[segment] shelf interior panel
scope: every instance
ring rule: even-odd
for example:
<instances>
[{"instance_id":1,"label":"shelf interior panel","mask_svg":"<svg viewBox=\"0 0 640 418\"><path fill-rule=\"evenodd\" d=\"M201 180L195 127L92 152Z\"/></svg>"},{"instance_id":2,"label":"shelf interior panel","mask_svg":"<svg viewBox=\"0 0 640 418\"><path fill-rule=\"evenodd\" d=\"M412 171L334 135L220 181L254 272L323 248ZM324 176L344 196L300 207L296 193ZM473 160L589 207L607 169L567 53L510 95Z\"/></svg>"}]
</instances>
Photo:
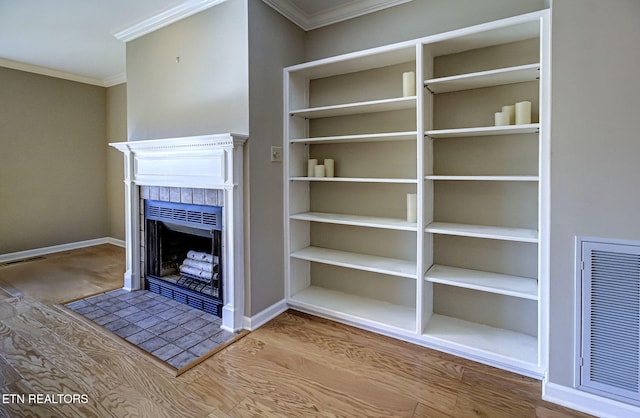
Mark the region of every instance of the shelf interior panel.
<instances>
[{"instance_id":1,"label":"shelf interior panel","mask_svg":"<svg viewBox=\"0 0 640 418\"><path fill-rule=\"evenodd\" d=\"M538 243L538 232L532 229L490 226L452 223L438 222L433 222L426 227L425 231L431 233L445 234L463 236L503 240Z\"/></svg>"},{"instance_id":2,"label":"shelf interior panel","mask_svg":"<svg viewBox=\"0 0 640 418\"><path fill-rule=\"evenodd\" d=\"M538 80L540 71L540 63L531 64L493 70L484 71L473 73L428 80L424 82L425 86L434 94L489 87Z\"/></svg>"},{"instance_id":3,"label":"shelf interior panel","mask_svg":"<svg viewBox=\"0 0 640 418\"><path fill-rule=\"evenodd\" d=\"M432 282L510 296L533 300L538 300L538 289L537 280L532 278L466 269L434 264L427 272L425 276L425 280Z\"/></svg>"},{"instance_id":4,"label":"shelf interior panel","mask_svg":"<svg viewBox=\"0 0 640 418\"><path fill-rule=\"evenodd\" d=\"M416 313L414 308L405 306L397 305L382 301L336 291L316 286L310 286L295 294L290 299L290 303L295 306L312 309L320 313L333 317L337 316L346 319L356 320L369 325L391 327L410 332L416 332Z\"/></svg>"},{"instance_id":5,"label":"shelf interior panel","mask_svg":"<svg viewBox=\"0 0 640 418\"><path fill-rule=\"evenodd\" d=\"M369 255L312 246L291 253L291 257L316 262L367 271L409 278L416 278L416 263L413 261Z\"/></svg>"},{"instance_id":6,"label":"shelf interior panel","mask_svg":"<svg viewBox=\"0 0 640 418\"><path fill-rule=\"evenodd\" d=\"M537 365L538 353L538 347L537 338L529 335L508 330L496 328L442 315L433 314L424 331L425 336L441 341L448 345L453 345L465 350L476 350L504 357L508 360L525 363L531 366Z\"/></svg>"},{"instance_id":7,"label":"shelf interior panel","mask_svg":"<svg viewBox=\"0 0 640 418\"><path fill-rule=\"evenodd\" d=\"M413 231L417 231L417 224L408 222L402 219L387 218L379 217L331 213L311 212L290 215L290 219L296 220L318 222L367 227L393 229L398 230Z\"/></svg>"}]
</instances>

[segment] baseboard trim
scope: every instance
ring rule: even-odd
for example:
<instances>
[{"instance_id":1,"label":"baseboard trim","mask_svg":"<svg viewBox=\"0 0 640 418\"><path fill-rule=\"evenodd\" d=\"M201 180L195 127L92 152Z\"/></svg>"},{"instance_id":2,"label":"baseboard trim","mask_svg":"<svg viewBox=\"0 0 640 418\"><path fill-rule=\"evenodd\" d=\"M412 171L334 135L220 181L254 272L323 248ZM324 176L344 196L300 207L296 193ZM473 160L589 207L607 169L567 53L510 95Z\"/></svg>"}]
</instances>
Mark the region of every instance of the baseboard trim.
<instances>
[{"instance_id":1,"label":"baseboard trim","mask_svg":"<svg viewBox=\"0 0 640 418\"><path fill-rule=\"evenodd\" d=\"M549 382L544 382L542 389L542 399L554 403L592 415L604 418L614 418L623 417L640 416L640 408L627 404L585 392L572 388Z\"/></svg>"},{"instance_id":2,"label":"baseboard trim","mask_svg":"<svg viewBox=\"0 0 640 418\"><path fill-rule=\"evenodd\" d=\"M251 317L244 317L244 328L252 331L258 328L287 310L288 306L285 300L283 299L268 307L255 315Z\"/></svg>"},{"instance_id":3,"label":"baseboard trim","mask_svg":"<svg viewBox=\"0 0 640 418\"><path fill-rule=\"evenodd\" d=\"M29 258L66 251L105 244L110 244L122 247L126 247L124 241L109 237L95 239L82 241L46 247L4 254L0 254L0 263L2 263Z\"/></svg>"}]
</instances>

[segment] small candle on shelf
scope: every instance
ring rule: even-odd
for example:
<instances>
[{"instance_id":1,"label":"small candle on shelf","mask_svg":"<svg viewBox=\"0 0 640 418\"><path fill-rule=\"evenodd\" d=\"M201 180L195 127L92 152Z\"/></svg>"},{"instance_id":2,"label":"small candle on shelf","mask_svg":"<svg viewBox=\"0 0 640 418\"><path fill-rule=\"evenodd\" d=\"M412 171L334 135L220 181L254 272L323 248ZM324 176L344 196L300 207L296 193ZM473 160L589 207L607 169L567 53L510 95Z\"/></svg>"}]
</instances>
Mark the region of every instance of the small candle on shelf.
<instances>
[{"instance_id":1,"label":"small candle on shelf","mask_svg":"<svg viewBox=\"0 0 640 418\"><path fill-rule=\"evenodd\" d=\"M308 167L307 176L309 177L313 177L315 174L315 168L317 164L318 160L316 159L309 159L308 162Z\"/></svg>"},{"instance_id":2,"label":"small candle on shelf","mask_svg":"<svg viewBox=\"0 0 640 418\"><path fill-rule=\"evenodd\" d=\"M416 96L416 87L415 72L405 72L402 74L403 86L403 96L405 97Z\"/></svg>"},{"instance_id":3,"label":"small candle on shelf","mask_svg":"<svg viewBox=\"0 0 640 418\"><path fill-rule=\"evenodd\" d=\"M495 115L495 126L504 126L509 125L509 117L508 113L502 112L496 112Z\"/></svg>"},{"instance_id":4,"label":"small candle on shelf","mask_svg":"<svg viewBox=\"0 0 640 418\"><path fill-rule=\"evenodd\" d=\"M417 194L408 193L406 197L407 199L407 222L417 222Z\"/></svg>"},{"instance_id":5,"label":"small candle on shelf","mask_svg":"<svg viewBox=\"0 0 640 418\"><path fill-rule=\"evenodd\" d=\"M324 161L325 175L327 177L334 177L334 168L335 164L333 159L325 159Z\"/></svg>"},{"instance_id":6,"label":"small candle on shelf","mask_svg":"<svg viewBox=\"0 0 640 418\"><path fill-rule=\"evenodd\" d=\"M314 170L315 177L325 177L325 166L323 165L315 165Z\"/></svg>"},{"instance_id":7,"label":"small candle on shelf","mask_svg":"<svg viewBox=\"0 0 640 418\"><path fill-rule=\"evenodd\" d=\"M515 104L515 124L531 124L531 101L523 101Z\"/></svg>"},{"instance_id":8,"label":"small candle on shelf","mask_svg":"<svg viewBox=\"0 0 640 418\"><path fill-rule=\"evenodd\" d=\"M502 107L502 112L508 115L508 124L511 125L515 124L515 106L513 105L507 105Z\"/></svg>"}]
</instances>

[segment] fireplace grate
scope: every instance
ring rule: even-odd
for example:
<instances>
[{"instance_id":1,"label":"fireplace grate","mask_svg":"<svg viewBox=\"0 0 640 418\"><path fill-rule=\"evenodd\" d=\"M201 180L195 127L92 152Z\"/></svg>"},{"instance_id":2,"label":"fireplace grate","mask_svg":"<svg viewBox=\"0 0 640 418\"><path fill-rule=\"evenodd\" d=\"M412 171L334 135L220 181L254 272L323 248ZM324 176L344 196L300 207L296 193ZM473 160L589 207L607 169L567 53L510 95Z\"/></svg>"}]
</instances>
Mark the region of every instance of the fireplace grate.
<instances>
[{"instance_id":1,"label":"fireplace grate","mask_svg":"<svg viewBox=\"0 0 640 418\"><path fill-rule=\"evenodd\" d=\"M185 204L151 200L145 200L145 215L146 219L168 222L174 223L195 228L215 230L222 230L222 207L218 206L199 205L189 204L187 209Z\"/></svg>"},{"instance_id":2,"label":"fireplace grate","mask_svg":"<svg viewBox=\"0 0 640 418\"><path fill-rule=\"evenodd\" d=\"M206 295L183 288L162 280L147 276L146 279L147 289L152 292L174 300L180 303L188 305L194 308L222 318L222 302Z\"/></svg>"}]
</instances>

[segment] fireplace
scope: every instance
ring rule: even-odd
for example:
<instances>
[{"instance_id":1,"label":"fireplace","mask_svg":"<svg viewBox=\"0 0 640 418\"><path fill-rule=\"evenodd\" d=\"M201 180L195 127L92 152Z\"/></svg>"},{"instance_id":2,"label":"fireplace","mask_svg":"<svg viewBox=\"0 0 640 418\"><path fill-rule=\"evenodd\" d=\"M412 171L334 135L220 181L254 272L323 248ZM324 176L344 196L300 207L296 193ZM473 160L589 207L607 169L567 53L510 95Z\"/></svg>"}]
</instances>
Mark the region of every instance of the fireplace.
<instances>
[{"instance_id":1,"label":"fireplace","mask_svg":"<svg viewBox=\"0 0 640 418\"><path fill-rule=\"evenodd\" d=\"M215 134L199 136L123 142L109 144L123 152L125 161L125 185L126 269L124 277L124 289L131 290L146 288L173 298L181 298L200 309L213 311L222 318L222 328L234 332L244 328L244 219L243 150L247 136L235 134ZM147 205L153 205L158 214L174 211L179 213L199 212L201 217L216 218L219 223L214 226L193 223L193 217L165 219L160 215L147 216ZM190 274L188 269L181 268L189 258L189 251L208 255L210 259L211 277L202 273Z\"/></svg>"},{"instance_id":2,"label":"fireplace","mask_svg":"<svg viewBox=\"0 0 640 418\"><path fill-rule=\"evenodd\" d=\"M145 279L145 288L149 290L195 308L221 317L223 302L222 229L222 207L160 201L144 199Z\"/></svg>"}]
</instances>

